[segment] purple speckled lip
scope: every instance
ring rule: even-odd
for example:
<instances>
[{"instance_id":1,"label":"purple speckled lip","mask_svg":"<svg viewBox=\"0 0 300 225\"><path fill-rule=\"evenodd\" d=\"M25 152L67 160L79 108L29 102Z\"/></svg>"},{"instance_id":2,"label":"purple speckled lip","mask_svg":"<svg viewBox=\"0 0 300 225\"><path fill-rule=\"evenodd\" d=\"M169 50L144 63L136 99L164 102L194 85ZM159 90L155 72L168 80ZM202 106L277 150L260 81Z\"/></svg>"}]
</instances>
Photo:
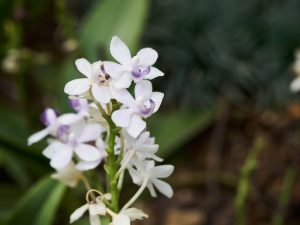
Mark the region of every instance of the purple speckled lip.
<instances>
[{"instance_id":1,"label":"purple speckled lip","mask_svg":"<svg viewBox=\"0 0 300 225\"><path fill-rule=\"evenodd\" d=\"M53 118L58 116L58 113L54 110L50 108L46 108L42 114L41 115L41 120L44 125L47 126L52 125L50 124L54 121L51 120L51 116L53 120Z\"/></svg>"},{"instance_id":2,"label":"purple speckled lip","mask_svg":"<svg viewBox=\"0 0 300 225\"><path fill-rule=\"evenodd\" d=\"M144 105L143 109L140 111L142 115L146 117L150 116L153 112L155 107L155 103L151 98L150 100L150 105L151 106L147 107Z\"/></svg>"},{"instance_id":3,"label":"purple speckled lip","mask_svg":"<svg viewBox=\"0 0 300 225\"><path fill-rule=\"evenodd\" d=\"M133 70L132 71L131 73L134 78L140 78L150 73L150 68L148 65L148 67L141 69L142 68L137 68Z\"/></svg>"},{"instance_id":4,"label":"purple speckled lip","mask_svg":"<svg viewBox=\"0 0 300 225\"><path fill-rule=\"evenodd\" d=\"M70 126L66 125L62 125L58 127L57 132L57 137L61 138L63 136L69 132L70 130Z\"/></svg>"}]
</instances>

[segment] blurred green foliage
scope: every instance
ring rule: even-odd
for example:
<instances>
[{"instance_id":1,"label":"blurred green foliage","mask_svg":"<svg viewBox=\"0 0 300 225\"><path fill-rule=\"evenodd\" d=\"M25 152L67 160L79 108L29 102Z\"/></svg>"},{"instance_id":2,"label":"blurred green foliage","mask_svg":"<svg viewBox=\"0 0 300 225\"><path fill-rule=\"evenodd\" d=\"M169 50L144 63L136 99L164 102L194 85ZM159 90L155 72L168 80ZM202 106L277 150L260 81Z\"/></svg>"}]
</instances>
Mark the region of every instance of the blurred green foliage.
<instances>
[{"instance_id":1,"label":"blurred green foliage","mask_svg":"<svg viewBox=\"0 0 300 225\"><path fill-rule=\"evenodd\" d=\"M290 66L294 59L294 52L300 45L300 13L300 1L296 0L243 1L235 0L154 0L145 35L146 43L157 49L160 54L160 67L166 72L168 80L160 84L167 94L167 99L175 105L179 104L184 107L213 105L221 97L236 105L248 104L279 109L286 105L291 97L288 87L291 77Z\"/></svg>"}]
</instances>

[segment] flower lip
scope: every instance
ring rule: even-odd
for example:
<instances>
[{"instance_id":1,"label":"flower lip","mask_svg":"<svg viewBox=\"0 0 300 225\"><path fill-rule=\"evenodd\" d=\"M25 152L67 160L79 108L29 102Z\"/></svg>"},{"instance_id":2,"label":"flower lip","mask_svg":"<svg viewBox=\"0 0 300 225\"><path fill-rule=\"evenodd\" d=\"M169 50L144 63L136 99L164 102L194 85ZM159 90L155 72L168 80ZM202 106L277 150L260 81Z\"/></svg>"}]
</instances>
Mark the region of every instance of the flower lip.
<instances>
[{"instance_id":1,"label":"flower lip","mask_svg":"<svg viewBox=\"0 0 300 225\"><path fill-rule=\"evenodd\" d=\"M143 107L140 111L140 112L144 117L148 117L149 116L153 113L155 107L155 103L152 99L148 100L150 101L150 106L147 107L146 105L143 105Z\"/></svg>"},{"instance_id":2,"label":"flower lip","mask_svg":"<svg viewBox=\"0 0 300 225\"><path fill-rule=\"evenodd\" d=\"M60 125L58 128L56 133L57 137L61 138L62 137L66 134L70 132L70 126L66 125Z\"/></svg>"},{"instance_id":3,"label":"flower lip","mask_svg":"<svg viewBox=\"0 0 300 225\"><path fill-rule=\"evenodd\" d=\"M141 78L150 73L150 66L144 68L143 67L139 67L135 68L131 71L132 76L135 78Z\"/></svg>"}]
</instances>

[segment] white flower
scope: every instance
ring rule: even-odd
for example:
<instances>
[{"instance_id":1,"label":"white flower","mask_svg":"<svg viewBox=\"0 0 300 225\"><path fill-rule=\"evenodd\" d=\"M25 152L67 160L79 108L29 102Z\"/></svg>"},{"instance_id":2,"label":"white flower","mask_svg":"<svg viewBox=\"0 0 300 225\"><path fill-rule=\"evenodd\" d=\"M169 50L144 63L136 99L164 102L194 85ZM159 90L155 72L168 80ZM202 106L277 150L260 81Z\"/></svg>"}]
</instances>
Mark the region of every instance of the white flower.
<instances>
[{"instance_id":1,"label":"white flower","mask_svg":"<svg viewBox=\"0 0 300 225\"><path fill-rule=\"evenodd\" d=\"M113 94L114 94L115 99L123 104L123 108L120 109L113 112L112 117L113 122L118 126L126 129L129 134L135 138L146 128L146 123L141 118L146 118L150 116L158 110L162 101L164 94L160 92L152 92L152 85L150 81L145 80L136 84L134 92L135 92L135 100L126 89L114 90Z\"/></svg>"},{"instance_id":2,"label":"white flower","mask_svg":"<svg viewBox=\"0 0 300 225\"><path fill-rule=\"evenodd\" d=\"M73 212L70 217L70 223L72 223L76 221L83 216L83 215L88 209L89 213L90 223L92 225L101 225L100 218L99 220L99 215L106 215L106 207L104 203L102 202L101 198L95 198L97 199L93 202L88 203L80 207Z\"/></svg>"},{"instance_id":3,"label":"white flower","mask_svg":"<svg viewBox=\"0 0 300 225\"><path fill-rule=\"evenodd\" d=\"M128 88L133 80L136 83L144 79L150 80L159 76L164 76L163 72L152 66L156 61L158 57L157 53L154 49L150 48L144 48L139 51L136 56L132 57L130 51L124 42L118 37L114 36L111 41L110 46L110 50L111 54L120 64L115 63L107 61L103 62L105 71L112 77L112 82L115 87L119 89L124 88Z\"/></svg>"},{"instance_id":4,"label":"white flower","mask_svg":"<svg viewBox=\"0 0 300 225\"><path fill-rule=\"evenodd\" d=\"M170 185L164 181L160 180L162 178L166 178L170 176L173 172L174 170L174 166L170 165L165 165L155 166L155 165L154 161L150 161L146 160L142 164L137 166L137 169L130 168L129 171L130 174L134 183L138 185L143 185L146 181L146 185L149 190L152 197L156 197L157 196L154 187L158 189L159 193L160 192L169 198L173 196L173 191Z\"/></svg>"},{"instance_id":5,"label":"white flower","mask_svg":"<svg viewBox=\"0 0 300 225\"><path fill-rule=\"evenodd\" d=\"M109 82L109 77L101 70L102 64L100 61L94 62L96 63L90 64L86 59L82 58L76 60L75 63L77 68L82 74L86 76L86 78L82 78L73 80L69 82L65 85L64 91L68 94L74 96L80 95L84 95L88 92L90 88L93 96L98 102L107 104L111 99L110 87Z\"/></svg>"},{"instance_id":6,"label":"white flower","mask_svg":"<svg viewBox=\"0 0 300 225\"><path fill-rule=\"evenodd\" d=\"M99 138L102 131L101 127L97 124L89 124L85 125L79 124L77 126L68 128L70 129L66 135L66 138L64 142L57 140L53 140L49 145L43 152L44 155L51 160L50 165L55 169L59 170L67 166L70 162L72 160L73 152L75 152L79 159L79 162L76 166L77 169L82 170L86 170L94 168L99 164L104 157L106 157L106 153L104 149L99 149L94 146L86 143L97 140Z\"/></svg>"},{"instance_id":7,"label":"white flower","mask_svg":"<svg viewBox=\"0 0 300 225\"><path fill-rule=\"evenodd\" d=\"M73 188L77 186L78 183L82 176L82 172L77 170L73 162L70 162L67 166L62 169L57 171L56 173L51 175L52 178L60 181L66 185Z\"/></svg>"},{"instance_id":8,"label":"white flower","mask_svg":"<svg viewBox=\"0 0 300 225\"><path fill-rule=\"evenodd\" d=\"M64 135L66 129L70 124L78 122L81 118L76 114L72 113L64 114L60 116L57 116L56 111L50 108L47 108L42 114L41 119L46 128L42 130L31 135L28 139L28 145L31 145L41 140L47 136L47 135L51 135L53 137L58 137L58 138Z\"/></svg>"}]
</instances>

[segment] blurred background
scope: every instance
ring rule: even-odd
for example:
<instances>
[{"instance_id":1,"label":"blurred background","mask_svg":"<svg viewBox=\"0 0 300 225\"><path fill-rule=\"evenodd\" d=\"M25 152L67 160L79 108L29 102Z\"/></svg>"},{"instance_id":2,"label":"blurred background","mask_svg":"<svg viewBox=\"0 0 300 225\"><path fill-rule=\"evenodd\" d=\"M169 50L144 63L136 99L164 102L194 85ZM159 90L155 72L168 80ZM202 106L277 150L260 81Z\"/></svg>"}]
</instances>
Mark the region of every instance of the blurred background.
<instances>
[{"instance_id":1,"label":"blurred background","mask_svg":"<svg viewBox=\"0 0 300 225\"><path fill-rule=\"evenodd\" d=\"M68 189L49 177L53 171L41 153L45 142L27 148L27 136L42 128L39 115L47 105L63 112L70 111L63 89L66 82L79 76L74 65L75 58L84 57L92 62L109 56L109 43L112 36L119 35L128 45L134 54L141 47L151 46L159 52L158 68L165 72L165 76L154 81L154 88L166 94L160 112L150 119L149 126L160 147L160 155L166 158L165 162L173 163L177 169L169 181L176 192L172 199L161 197L152 200L146 193L138 204L151 218L134 224L153 225L237 225L256 224L289 225L300 224L300 181L299 176L300 154L300 113L299 94L291 94L289 85L294 76L293 65L295 52L300 46L300 0L241 1L237 0L92 0L88 1L70 0L0 0L0 224L13 225L59 225L68 224L69 214L84 202L84 188ZM135 187L128 187L123 194L123 201L135 191ZM79 221L76 225L90 224L86 218Z\"/></svg>"}]
</instances>

